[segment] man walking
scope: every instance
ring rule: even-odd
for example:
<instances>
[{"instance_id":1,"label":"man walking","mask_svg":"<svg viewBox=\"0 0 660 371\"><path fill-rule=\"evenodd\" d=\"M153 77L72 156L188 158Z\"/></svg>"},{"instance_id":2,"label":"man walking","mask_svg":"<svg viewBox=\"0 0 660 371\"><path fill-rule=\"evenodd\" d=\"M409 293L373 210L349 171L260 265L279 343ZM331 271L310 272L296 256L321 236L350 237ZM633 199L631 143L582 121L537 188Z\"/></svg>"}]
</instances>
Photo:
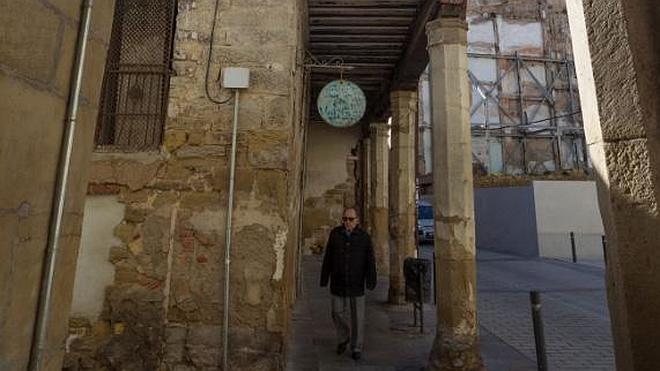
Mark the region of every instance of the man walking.
<instances>
[{"instance_id":1,"label":"man walking","mask_svg":"<svg viewBox=\"0 0 660 371\"><path fill-rule=\"evenodd\" d=\"M331 231L326 248L321 273L321 286L325 287L330 279L332 319L336 329L338 342L337 349L337 354L343 354L350 341L352 357L355 361L361 358L364 332L365 283L368 290L373 290L376 285L377 278L374 254L370 236L359 225L356 208L346 208L343 213L342 224Z\"/></svg>"}]
</instances>

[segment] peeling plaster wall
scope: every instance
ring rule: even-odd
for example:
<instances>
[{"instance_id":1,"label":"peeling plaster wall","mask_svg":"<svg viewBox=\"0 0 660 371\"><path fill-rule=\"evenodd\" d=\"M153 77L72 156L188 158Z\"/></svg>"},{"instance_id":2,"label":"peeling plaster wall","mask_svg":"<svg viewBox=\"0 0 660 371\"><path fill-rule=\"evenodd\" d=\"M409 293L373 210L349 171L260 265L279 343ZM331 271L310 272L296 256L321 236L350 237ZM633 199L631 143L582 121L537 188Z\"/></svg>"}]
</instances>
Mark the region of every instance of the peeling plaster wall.
<instances>
[{"instance_id":1,"label":"peeling plaster wall","mask_svg":"<svg viewBox=\"0 0 660 371\"><path fill-rule=\"evenodd\" d=\"M26 370L28 361L35 321L56 178L56 169L60 153L82 0L5 0L0 3L0 111L0 227L0 333L0 370ZM53 309L50 319L44 370L60 370L74 279L90 154L95 120L114 2L98 1L93 9L80 106L72 156L72 167L62 229L56 279L54 285Z\"/></svg>"},{"instance_id":2,"label":"peeling plaster wall","mask_svg":"<svg viewBox=\"0 0 660 371\"><path fill-rule=\"evenodd\" d=\"M106 292L103 310L97 323L73 317L67 367L97 369L172 369L183 370L216 369L221 366L225 231L232 104L216 105L207 100L203 91L214 0L180 0L177 19L174 68L177 74L171 78L170 98L163 145L158 152L130 154L95 153L89 194L114 194L126 208L122 220L112 228L120 243L110 247L110 262L115 266L115 280ZM241 94L230 279L231 299L229 350L231 370L275 370L283 368L285 337L288 330L290 305L294 297L303 130L303 71L302 66L306 4L301 0L220 2L211 73L215 77L221 67L238 66L251 68L251 87ZM227 95L213 82L209 82L211 94L218 100Z\"/></svg>"},{"instance_id":3,"label":"peeling plaster wall","mask_svg":"<svg viewBox=\"0 0 660 371\"><path fill-rule=\"evenodd\" d=\"M324 123L313 123L308 126L307 158L304 207L303 212L303 253L319 253L324 249L330 229L339 225L344 206L355 206L357 191L358 144L360 136L360 129L357 125L350 128L338 129Z\"/></svg>"},{"instance_id":4,"label":"peeling plaster wall","mask_svg":"<svg viewBox=\"0 0 660 371\"><path fill-rule=\"evenodd\" d=\"M114 227L122 221L125 211L125 205L119 202L116 196L95 196L86 198L85 209L82 226L82 233L76 269L76 277L71 312L74 317L81 317L94 322L102 312L105 296L105 288L113 282L115 270L109 260L110 248L122 242L114 235Z\"/></svg>"}]
</instances>

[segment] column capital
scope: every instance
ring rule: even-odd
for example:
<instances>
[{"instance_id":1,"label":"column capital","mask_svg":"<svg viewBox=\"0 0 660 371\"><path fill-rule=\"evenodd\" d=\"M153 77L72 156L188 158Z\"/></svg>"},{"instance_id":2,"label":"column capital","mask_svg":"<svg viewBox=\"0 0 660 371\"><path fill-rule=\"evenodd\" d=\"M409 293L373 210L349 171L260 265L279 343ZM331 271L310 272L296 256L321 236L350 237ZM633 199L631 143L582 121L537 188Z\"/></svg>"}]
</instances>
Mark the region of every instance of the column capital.
<instances>
[{"instance_id":1,"label":"column capital","mask_svg":"<svg viewBox=\"0 0 660 371\"><path fill-rule=\"evenodd\" d=\"M437 45L457 44L467 46L467 36L468 24L464 19L456 17L441 17L433 21L427 23L426 29L428 40L428 47L430 48Z\"/></svg>"},{"instance_id":2,"label":"column capital","mask_svg":"<svg viewBox=\"0 0 660 371\"><path fill-rule=\"evenodd\" d=\"M373 122L369 124L369 126L370 132L375 135L386 136L388 135L389 125L385 122Z\"/></svg>"},{"instance_id":3,"label":"column capital","mask_svg":"<svg viewBox=\"0 0 660 371\"><path fill-rule=\"evenodd\" d=\"M401 89L397 90L394 90L390 91L390 95L391 99L398 99L407 100L414 99L414 100L418 99L418 93L417 89L412 90L408 89Z\"/></svg>"}]
</instances>

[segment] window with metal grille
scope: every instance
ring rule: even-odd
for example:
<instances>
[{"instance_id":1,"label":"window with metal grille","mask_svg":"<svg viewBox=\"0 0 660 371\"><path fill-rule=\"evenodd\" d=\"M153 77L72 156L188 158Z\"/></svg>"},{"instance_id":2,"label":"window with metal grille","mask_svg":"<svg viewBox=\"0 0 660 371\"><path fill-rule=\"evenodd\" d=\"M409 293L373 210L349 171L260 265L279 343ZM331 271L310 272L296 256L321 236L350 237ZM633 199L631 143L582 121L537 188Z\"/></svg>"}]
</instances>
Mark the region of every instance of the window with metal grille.
<instances>
[{"instance_id":1,"label":"window with metal grille","mask_svg":"<svg viewBox=\"0 0 660 371\"><path fill-rule=\"evenodd\" d=\"M176 0L116 0L112 33L104 77L96 137L96 143L99 149L130 151L157 149L161 142L164 123L166 117L173 42Z\"/></svg>"}]
</instances>

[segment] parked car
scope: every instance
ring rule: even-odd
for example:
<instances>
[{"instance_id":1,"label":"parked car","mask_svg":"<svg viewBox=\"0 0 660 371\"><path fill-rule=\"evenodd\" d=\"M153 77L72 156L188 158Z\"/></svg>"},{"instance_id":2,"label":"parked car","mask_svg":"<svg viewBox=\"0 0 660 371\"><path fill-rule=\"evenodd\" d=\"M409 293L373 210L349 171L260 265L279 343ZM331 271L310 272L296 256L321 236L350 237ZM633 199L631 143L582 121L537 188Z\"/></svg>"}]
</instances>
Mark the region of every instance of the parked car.
<instances>
[{"instance_id":1,"label":"parked car","mask_svg":"<svg viewBox=\"0 0 660 371\"><path fill-rule=\"evenodd\" d=\"M418 239L419 243L434 243L434 215L432 206L430 202L422 200L418 202L417 209L418 221L417 219L418 227Z\"/></svg>"}]
</instances>

